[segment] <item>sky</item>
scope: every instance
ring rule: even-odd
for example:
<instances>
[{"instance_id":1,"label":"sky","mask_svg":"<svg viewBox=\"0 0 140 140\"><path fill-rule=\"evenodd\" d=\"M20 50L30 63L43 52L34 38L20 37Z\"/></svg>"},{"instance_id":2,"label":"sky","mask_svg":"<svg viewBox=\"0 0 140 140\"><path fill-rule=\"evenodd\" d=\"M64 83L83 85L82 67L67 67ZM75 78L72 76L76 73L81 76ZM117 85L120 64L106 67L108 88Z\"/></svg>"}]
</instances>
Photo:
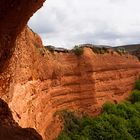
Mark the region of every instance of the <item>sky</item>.
<instances>
[{"instance_id":1,"label":"sky","mask_svg":"<svg viewBox=\"0 0 140 140\"><path fill-rule=\"evenodd\" d=\"M112 46L130 44L135 44L140 43L140 0L46 0L46 1L41 9L37 11L29 21L28 24L30 28L41 36L44 45L54 45L55 47L72 48L76 45L88 43L95 44L99 45L99 44Z\"/></svg>"}]
</instances>

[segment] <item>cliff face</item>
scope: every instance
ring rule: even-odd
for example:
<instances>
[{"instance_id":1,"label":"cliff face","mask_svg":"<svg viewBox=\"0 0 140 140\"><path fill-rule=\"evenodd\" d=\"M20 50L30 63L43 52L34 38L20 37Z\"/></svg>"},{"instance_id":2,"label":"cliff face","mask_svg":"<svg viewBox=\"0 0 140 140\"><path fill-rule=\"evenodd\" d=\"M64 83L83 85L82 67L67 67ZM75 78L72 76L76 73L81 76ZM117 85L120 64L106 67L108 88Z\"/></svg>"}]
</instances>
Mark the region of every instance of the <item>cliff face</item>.
<instances>
[{"instance_id":1,"label":"cliff face","mask_svg":"<svg viewBox=\"0 0 140 140\"><path fill-rule=\"evenodd\" d=\"M77 56L73 53L60 53L56 52L52 53L43 47L40 38L28 28L26 27L22 33L18 37L16 41L16 45L15 50L9 62L8 68L1 75L0 85L1 89L0 91L0 95L9 105L13 113L14 119L18 122L20 126L25 127L29 127L34 128L43 136L44 140L50 140L55 138L58 134L62 128L61 123L58 119L53 117L55 112L64 109L69 109L84 112L90 115L94 115L99 113L101 109L102 104L107 101L111 101L116 103L121 101L128 97L130 92L134 85L136 78L138 78L140 71L140 64L137 58L133 56L129 55L120 55L116 53L95 54L90 48L84 48L84 54L80 56Z\"/></svg>"},{"instance_id":2,"label":"cliff face","mask_svg":"<svg viewBox=\"0 0 140 140\"><path fill-rule=\"evenodd\" d=\"M42 140L41 136L33 129L29 128L22 128L17 124L13 118L11 111L8 106L6 102L4 102L1 98L0 100L0 139L3 140L26 140L24 139L29 140Z\"/></svg>"},{"instance_id":3,"label":"cliff face","mask_svg":"<svg viewBox=\"0 0 140 140\"><path fill-rule=\"evenodd\" d=\"M62 127L59 119L53 117L55 112L64 109L69 109L84 112L90 115L94 115L100 112L102 104L107 101L111 101L117 103L128 97L137 77L139 76L140 64L137 58L129 55L121 55L114 53L96 54L89 48L84 48L84 55L78 56L72 53L60 53L56 52L52 53L44 48L40 39L37 34L33 33L29 28L25 27L28 20L37 9L43 4L44 0L0 0L0 68L0 96L9 106L12 111L13 118L10 118L10 120L14 119L21 126L35 128L42 136L44 140L53 140L58 134ZM7 131L14 135L16 131L12 132L11 128L6 130ZM0 128L0 132L5 132L5 129ZM21 128L19 132L19 134L23 135Z\"/></svg>"},{"instance_id":4,"label":"cliff face","mask_svg":"<svg viewBox=\"0 0 140 140\"><path fill-rule=\"evenodd\" d=\"M22 31L30 17L40 8L45 0L0 0L0 61L0 68L1 66L0 72L4 69L1 69L5 66L6 66L8 60L14 50L15 45L14 45L16 38L21 31Z\"/></svg>"}]
</instances>

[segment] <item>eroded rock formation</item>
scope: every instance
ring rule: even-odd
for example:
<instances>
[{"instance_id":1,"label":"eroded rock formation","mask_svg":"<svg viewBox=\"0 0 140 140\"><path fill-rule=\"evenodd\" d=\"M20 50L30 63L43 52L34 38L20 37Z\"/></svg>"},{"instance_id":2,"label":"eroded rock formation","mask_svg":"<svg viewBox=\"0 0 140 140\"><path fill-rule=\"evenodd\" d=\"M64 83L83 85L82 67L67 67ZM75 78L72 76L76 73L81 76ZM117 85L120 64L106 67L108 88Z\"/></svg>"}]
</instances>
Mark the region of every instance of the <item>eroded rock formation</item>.
<instances>
[{"instance_id":1,"label":"eroded rock formation","mask_svg":"<svg viewBox=\"0 0 140 140\"><path fill-rule=\"evenodd\" d=\"M114 52L115 53L96 54L89 48L84 48L84 54L80 56L76 56L75 54L70 52L66 53L60 52L51 52L44 48L38 35L34 33L28 28L26 27L24 31L17 38L15 50L9 62L8 71L5 71L1 78L7 79L7 82L1 82L4 84L0 87L4 87L0 94L3 99L8 102L10 107L13 112L14 119L23 127L30 127L34 128L43 136L44 140L49 140L53 139L57 136L61 129L61 124L58 120L53 117L55 112L64 109L70 109L75 110L93 115L97 114L100 112L102 104L107 101L111 101L116 103L121 101L128 97L130 92L134 85L136 78L138 78L140 71L140 64L137 58L133 56L129 55L120 55Z\"/></svg>"},{"instance_id":2,"label":"eroded rock formation","mask_svg":"<svg viewBox=\"0 0 140 140\"><path fill-rule=\"evenodd\" d=\"M94 115L99 113L103 104L107 101L111 101L116 103L121 101L128 97L130 92L134 85L136 79L139 75L140 71L140 63L136 57L129 55L121 55L114 53L96 54L89 48L84 48L84 54L80 56L76 56L75 54L70 52L66 53L61 52L59 53L55 51L52 53L43 47L41 40L38 35L34 33L26 26L22 32L22 30L30 16L43 4L43 0L5 0L1 0L0 4L0 26L0 44L1 52L0 56L1 62L0 85L0 98L7 102L17 123L24 128L27 127L35 128L43 138L45 140L52 140L58 135L62 127L61 123L58 119L54 119L54 112L64 109L71 109L86 113L90 115ZM12 5L13 10L10 10ZM7 64L5 68L5 64Z\"/></svg>"},{"instance_id":3,"label":"eroded rock formation","mask_svg":"<svg viewBox=\"0 0 140 140\"><path fill-rule=\"evenodd\" d=\"M14 50L14 45L16 38L21 31L22 31L30 17L34 14L34 12L40 8L45 0L0 0L0 60L1 72L2 70L2 66L7 64L5 62L11 55Z\"/></svg>"},{"instance_id":4,"label":"eroded rock formation","mask_svg":"<svg viewBox=\"0 0 140 140\"><path fill-rule=\"evenodd\" d=\"M24 139L29 140L42 140L41 136L33 129L29 128L21 128L14 120L12 116L11 110L9 108L6 102L4 102L1 98L0 100L0 139L3 140L26 140Z\"/></svg>"}]
</instances>

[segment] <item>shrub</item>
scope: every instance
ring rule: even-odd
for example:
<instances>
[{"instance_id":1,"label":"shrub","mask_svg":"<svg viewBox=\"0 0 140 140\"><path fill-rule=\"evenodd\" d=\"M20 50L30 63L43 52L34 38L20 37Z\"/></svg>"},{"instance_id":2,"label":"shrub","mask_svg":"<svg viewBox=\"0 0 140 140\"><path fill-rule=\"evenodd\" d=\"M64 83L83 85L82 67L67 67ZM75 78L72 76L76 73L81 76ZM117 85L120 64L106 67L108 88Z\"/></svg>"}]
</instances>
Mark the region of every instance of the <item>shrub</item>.
<instances>
[{"instance_id":1,"label":"shrub","mask_svg":"<svg viewBox=\"0 0 140 140\"><path fill-rule=\"evenodd\" d=\"M59 140L71 140L71 138L64 132L60 133L62 134L56 139Z\"/></svg>"},{"instance_id":2,"label":"shrub","mask_svg":"<svg viewBox=\"0 0 140 140\"><path fill-rule=\"evenodd\" d=\"M100 49L100 54L103 54L107 52L107 48L103 47L101 48Z\"/></svg>"},{"instance_id":3,"label":"shrub","mask_svg":"<svg viewBox=\"0 0 140 140\"><path fill-rule=\"evenodd\" d=\"M83 48L78 46L75 46L72 51L76 54L75 55L79 56L83 54Z\"/></svg>"},{"instance_id":4,"label":"shrub","mask_svg":"<svg viewBox=\"0 0 140 140\"><path fill-rule=\"evenodd\" d=\"M116 114L117 112L116 113L117 109L116 107L117 107L115 104L107 102L107 104L106 102L103 106L103 111L109 114Z\"/></svg>"},{"instance_id":5,"label":"shrub","mask_svg":"<svg viewBox=\"0 0 140 140\"><path fill-rule=\"evenodd\" d=\"M100 116L94 117L85 116L83 117L79 117L77 116L73 113L66 111L63 113L64 119L64 126L65 126L63 131L60 135L57 140L140 140L140 91L138 90L134 90L131 95L130 100L119 104L107 103L106 102L103 106L103 112Z\"/></svg>"},{"instance_id":6,"label":"shrub","mask_svg":"<svg viewBox=\"0 0 140 140\"><path fill-rule=\"evenodd\" d=\"M66 134L70 135L72 137L73 134L78 133L81 128L80 127L80 118L78 117L72 112L66 110L62 110L64 111L59 112L59 115L63 118L64 122L64 126Z\"/></svg>"},{"instance_id":7,"label":"shrub","mask_svg":"<svg viewBox=\"0 0 140 140\"><path fill-rule=\"evenodd\" d=\"M135 109L140 113L140 102L136 102L134 105Z\"/></svg>"},{"instance_id":8,"label":"shrub","mask_svg":"<svg viewBox=\"0 0 140 140\"><path fill-rule=\"evenodd\" d=\"M135 116L129 120L128 132L137 140L139 140L140 138L140 118L139 117L135 117Z\"/></svg>"},{"instance_id":9,"label":"shrub","mask_svg":"<svg viewBox=\"0 0 140 140\"><path fill-rule=\"evenodd\" d=\"M118 48L117 47L116 52L121 55L126 53L126 52L125 48Z\"/></svg>"},{"instance_id":10,"label":"shrub","mask_svg":"<svg viewBox=\"0 0 140 140\"><path fill-rule=\"evenodd\" d=\"M99 48L101 47L93 47L91 48L94 53L100 54L104 54L108 52L108 49L105 47Z\"/></svg>"},{"instance_id":11,"label":"shrub","mask_svg":"<svg viewBox=\"0 0 140 140\"><path fill-rule=\"evenodd\" d=\"M136 89L140 90L140 80L137 80L135 84L135 89Z\"/></svg>"},{"instance_id":12,"label":"shrub","mask_svg":"<svg viewBox=\"0 0 140 140\"><path fill-rule=\"evenodd\" d=\"M134 90L131 95L131 101L132 103L139 102L140 102L140 91L138 90Z\"/></svg>"},{"instance_id":13,"label":"shrub","mask_svg":"<svg viewBox=\"0 0 140 140\"><path fill-rule=\"evenodd\" d=\"M125 119L130 119L134 116L139 116L139 114L136 109L134 105L133 106L131 102L131 104L126 103L122 103L117 105L118 111L118 115Z\"/></svg>"},{"instance_id":14,"label":"shrub","mask_svg":"<svg viewBox=\"0 0 140 140\"><path fill-rule=\"evenodd\" d=\"M45 46L45 49L47 49L51 52L54 53L55 49L55 47L51 45L47 45L49 46Z\"/></svg>"}]
</instances>

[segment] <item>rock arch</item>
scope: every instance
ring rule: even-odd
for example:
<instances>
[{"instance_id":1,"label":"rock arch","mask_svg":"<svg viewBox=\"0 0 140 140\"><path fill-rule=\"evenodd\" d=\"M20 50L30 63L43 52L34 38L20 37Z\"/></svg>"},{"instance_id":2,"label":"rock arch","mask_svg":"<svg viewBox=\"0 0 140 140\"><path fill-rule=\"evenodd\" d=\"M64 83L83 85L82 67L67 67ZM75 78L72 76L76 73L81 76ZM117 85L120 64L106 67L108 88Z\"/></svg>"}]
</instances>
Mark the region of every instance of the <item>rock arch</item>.
<instances>
[{"instance_id":1,"label":"rock arch","mask_svg":"<svg viewBox=\"0 0 140 140\"><path fill-rule=\"evenodd\" d=\"M27 23L27 22L32 15L44 4L42 3L46 0L1 0L0 3L0 62L1 60L0 65L1 67L5 62L6 59L10 57L13 51L12 51L14 48L14 44L16 39L18 35L23 29Z\"/></svg>"}]
</instances>

